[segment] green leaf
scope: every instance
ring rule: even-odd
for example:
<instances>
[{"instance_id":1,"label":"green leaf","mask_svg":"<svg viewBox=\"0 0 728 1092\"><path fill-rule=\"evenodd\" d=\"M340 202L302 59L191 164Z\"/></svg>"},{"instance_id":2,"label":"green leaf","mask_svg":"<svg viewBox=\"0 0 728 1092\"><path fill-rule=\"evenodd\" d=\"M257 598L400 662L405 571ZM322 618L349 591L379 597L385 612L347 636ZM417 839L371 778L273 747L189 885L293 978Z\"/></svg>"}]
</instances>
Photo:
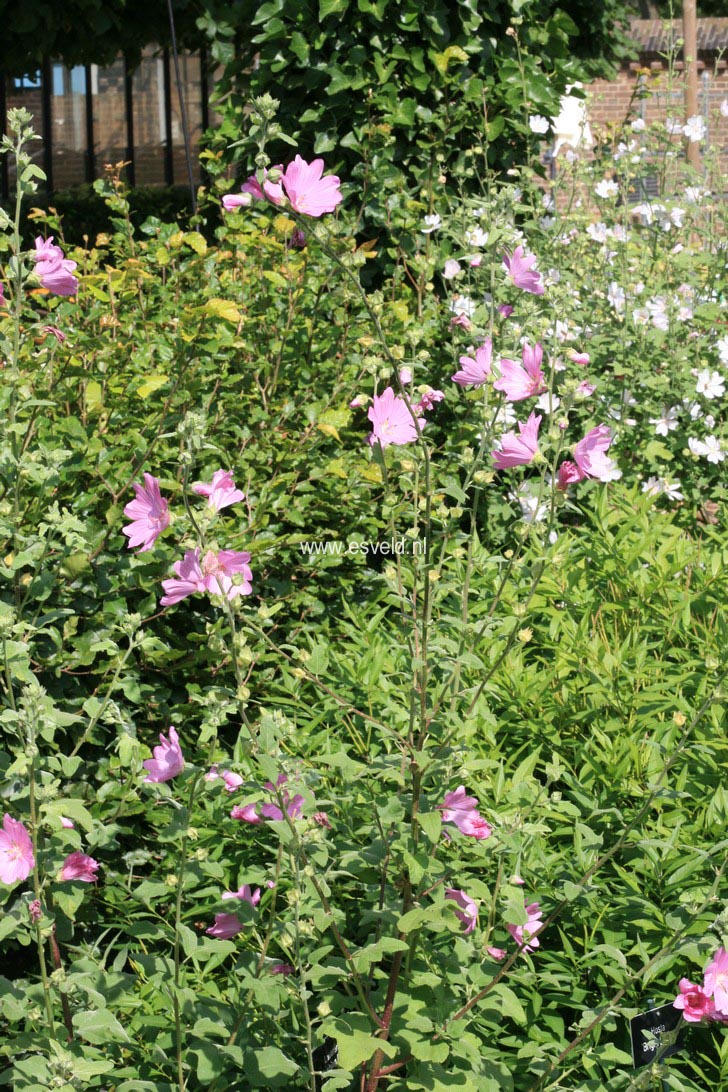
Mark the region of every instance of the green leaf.
<instances>
[{"instance_id":1,"label":"green leaf","mask_svg":"<svg viewBox=\"0 0 728 1092\"><path fill-rule=\"evenodd\" d=\"M102 1045L109 1041L118 1042L128 1042L128 1035L114 1015L107 1008L97 1010L86 1010L75 1013L73 1017L73 1026L80 1037L93 1044Z\"/></svg>"},{"instance_id":2,"label":"green leaf","mask_svg":"<svg viewBox=\"0 0 728 1092\"><path fill-rule=\"evenodd\" d=\"M440 811L435 811L418 813L417 817L417 821L428 839L433 844L437 843L440 839L442 823L442 817Z\"/></svg>"},{"instance_id":3,"label":"green leaf","mask_svg":"<svg viewBox=\"0 0 728 1092\"><path fill-rule=\"evenodd\" d=\"M331 14L339 14L345 11L349 5L349 0L319 0L319 22Z\"/></svg>"},{"instance_id":4,"label":"green leaf","mask_svg":"<svg viewBox=\"0 0 728 1092\"><path fill-rule=\"evenodd\" d=\"M283 1087L292 1088L290 1078L298 1072L300 1067L277 1047L267 1046L246 1054L246 1066L245 1077L252 1087Z\"/></svg>"}]
</instances>

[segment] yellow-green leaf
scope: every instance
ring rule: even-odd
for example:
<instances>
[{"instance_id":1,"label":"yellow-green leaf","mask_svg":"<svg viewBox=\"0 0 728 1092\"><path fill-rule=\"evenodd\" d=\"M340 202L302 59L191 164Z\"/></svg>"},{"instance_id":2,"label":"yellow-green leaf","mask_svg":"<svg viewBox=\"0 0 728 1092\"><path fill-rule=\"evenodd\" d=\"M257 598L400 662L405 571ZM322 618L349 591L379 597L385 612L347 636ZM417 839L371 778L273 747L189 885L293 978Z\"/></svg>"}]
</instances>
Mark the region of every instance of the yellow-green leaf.
<instances>
[{"instance_id":1,"label":"yellow-green leaf","mask_svg":"<svg viewBox=\"0 0 728 1092\"><path fill-rule=\"evenodd\" d=\"M210 313L216 316L232 323L240 322L241 314L237 306L231 301L218 298L212 298L205 303L205 310Z\"/></svg>"},{"instance_id":2,"label":"yellow-green leaf","mask_svg":"<svg viewBox=\"0 0 728 1092\"><path fill-rule=\"evenodd\" d=\"M168 380L167 375L153 375L148 377L140 385L137 389L138 396L144 399L148 397L162 387Z\"/></svg>"},{"instance_id":3,"label":"yellow-green leaf","mask_svg":"<svg viewBox=\"0 0 728 1092\"><path fill-rule=\"evenodd\" d=\"M194 250L199 255L204 255L207 251L207 243L203 235L198 232L188 232L184 234L184 242Z\"/></svg>"}]
</instances>

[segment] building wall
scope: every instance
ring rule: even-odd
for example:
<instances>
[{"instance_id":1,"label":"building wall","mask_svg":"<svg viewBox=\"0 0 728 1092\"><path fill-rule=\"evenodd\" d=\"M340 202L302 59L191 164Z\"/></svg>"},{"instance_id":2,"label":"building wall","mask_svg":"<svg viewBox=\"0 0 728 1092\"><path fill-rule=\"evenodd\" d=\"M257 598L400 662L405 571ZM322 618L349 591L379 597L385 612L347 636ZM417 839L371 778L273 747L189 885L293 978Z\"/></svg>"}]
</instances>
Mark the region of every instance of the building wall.
<instances>
[{"instance_id":1,"label":"building wall","mask_svg":"<svg viewBox=\"0 0 728 1092\"><path fill-rule=\"evenodd\" d=\"M652 60L621 70L614 81L596 80L590 86L589 120L592 124L604 131L610 123L619 125L626 119L643 118L647 124L673 117L683 122L685 118L685 102L684 71L681 63L671 75L665 62ZM698 107L708 126L708 134L702 148L712 144L717 147L724 169L728 169L728 118L720 113L720 103L728 98L728 62L718 58L713 64L700 62L698 68Z\"/></svg>"},{"instance_id":2,"label":"building wall","mask_svg":"<svg viewBox=\"0 0 728 1092\"><path fill-rule=\"evenodd\" d=\"M45 72L49 116L45 114L41 74L21 81L9 79L5 82L6 109L23 106L32 113L37 133L50 135L50 142L37 142L32 150L35 160L43 167L50 144L52 164L52 188L57 191L104 175L104 164L115 164L132 159L126 109L125 65L121 56L109 67L90 66L88 95L85 67L69 68L52 61ZM132 77L133 176L135 185L187 184L187 173L181 111L172 57L169 61L167 82L163 53L149 45ZM189 128L194 182L201 182L201 170L198 158L207 103L203 102L204 86L201 55L184 53L180 57L181 78ZM93 125L93 148L88 145L87 103L90 99ZM15 187L11 169L7 180L10 191Z\"/></svg>"}]
</instances>

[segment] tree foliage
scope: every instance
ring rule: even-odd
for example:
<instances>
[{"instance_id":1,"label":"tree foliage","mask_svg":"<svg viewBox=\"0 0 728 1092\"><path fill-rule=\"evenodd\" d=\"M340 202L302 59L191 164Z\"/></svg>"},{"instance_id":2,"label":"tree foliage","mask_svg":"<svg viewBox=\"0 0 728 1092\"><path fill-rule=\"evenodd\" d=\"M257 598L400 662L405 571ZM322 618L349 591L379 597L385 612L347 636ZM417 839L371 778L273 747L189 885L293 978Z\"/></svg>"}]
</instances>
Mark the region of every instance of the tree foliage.
<instances>
[{"instance_id":1,"label":"tree foliage","mask_svg":"<svg viewBox=\"0 0 728 1092\"><path fill-rule=\"evenodd\" d=\"M279 119L287 132L298 139L302 153L333 154L350 168L358 161L362 177L380 181L402 171L411 181L415 159L420 166L420 178L448 171L466 146L487 140L490 162L507 168L520 160L531 138L528 114L554 115L567 84L607 70L628 50L627 39L616 31L624 9L620 0L603 0L587 6L585 0L560 7L552 0L528 0L515 4L505 0L375 0L270 0L262 4L244 0L225 5L209 0L203 24L213 44L213 53L225 71L220 85L227 122L221 137L229 142L240 130L247 99L267 92L282 101Z\"/></svg>"},{"instance_id":2,"label":"tree foliage","mask_svg":"<svg viewBox=\"0 0 728 1092\"><path fill-rule=\"evenodd\" d=\"M63 4L52 0L23 0L22 4L9 0L0 0L0 24L4 28L0 40L0 69L10 75L20 75L36 70L45 57L61 58L68 66L87 63L110 64L121 51L128 54L133 61L148 43L167 44L170 33L166 0L64 0ZM199 45L200 37L195 24L201 10L198 0L172 0L177 36L183 44Z\"/></svg>"}]
</instances>

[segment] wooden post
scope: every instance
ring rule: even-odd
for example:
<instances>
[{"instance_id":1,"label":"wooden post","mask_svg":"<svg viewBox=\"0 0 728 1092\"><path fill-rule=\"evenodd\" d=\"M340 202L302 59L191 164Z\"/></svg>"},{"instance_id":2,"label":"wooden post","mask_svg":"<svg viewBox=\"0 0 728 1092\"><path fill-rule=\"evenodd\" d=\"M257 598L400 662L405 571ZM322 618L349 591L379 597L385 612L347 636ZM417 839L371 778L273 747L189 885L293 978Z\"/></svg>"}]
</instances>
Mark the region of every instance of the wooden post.
<instances>
[{"instance_id":1,"label":"wooden post","mask_svg":"<svg viewBox=\"0 0 728 1092\"><path fill-rule=\"evenodd\" d=\"M0 131L3 135L7 133L7 113L6 84L7 78L4 71L0 70ZM0 159L0 197L4 200L9 200L10 195L8 165L8 155L3 155Z\"/></svg>"},{"instance_id":2,"label":"wooden post","mask_svg":"<svg viewBox=\"0 0 728 1092\"><path fill-rule=\"evenodd\" d=\"M85 79L85 105L86 115L85 119L86 137L86 161L85 174L87 183L92 183L96 179L94 126L93 111L93 94L91 66L87 63L84 67Z\"/></svg>"},{"instance_id":3,"label":"wooden post","mask_svg":"<svg viewBox=\"0 0 728 1092\"><path fill-rule=\"evenodd\" d=\"M126 55L124 55L124 80L125 110L127 141L126 158L128 163L127 174L129 184L132 188L136 185L135 168L134 112L133 107L133 74Z\"/></svg>"},{"instance_id":4,"label":"wooden post","mask_svg":"<svg viewBox=\"0 0 728 1092\"><path fill-rule=\"evenodd\" d=\"M698 84L697 27L696 0L683 0L683 52L685 87L685 99L686 119L698 114ZM687 140L687 160L696 169L700 169L700 150L699 143Z\"/></svg>"}]
</instances>

